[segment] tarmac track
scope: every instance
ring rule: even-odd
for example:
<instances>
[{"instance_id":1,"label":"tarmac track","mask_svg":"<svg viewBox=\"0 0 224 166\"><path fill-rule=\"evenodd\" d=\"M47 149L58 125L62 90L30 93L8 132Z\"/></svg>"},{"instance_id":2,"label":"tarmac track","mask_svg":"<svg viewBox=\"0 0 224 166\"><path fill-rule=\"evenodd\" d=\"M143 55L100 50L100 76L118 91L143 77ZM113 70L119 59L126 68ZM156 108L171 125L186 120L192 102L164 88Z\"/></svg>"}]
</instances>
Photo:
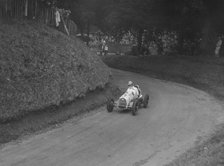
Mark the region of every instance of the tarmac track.
<instances>
[{"instance_id":1,"label":"tarmac track","mask_svg":"<svg viewBox=\"0 0 224 166\"><path fill-rule=\"evenodd\" d=\"M127 88L127 83L130 79L135 83L139 84L144 94L148 93L150 96L149 108L145 109L140 109L136 116L132 116L130 112L116 112L108 113L104 107L100 108L94 113L88 115L78 121L75 119L68 121L61 126L53 130L30 137L19 143L11 143L0 150L0 166L144 166L160 166L170 161L183 152L194 145L194 142L201 136L203 136L214 130L214 126L224 121L223 110L221 105L213 98L206 93L184 85L158 80L137 74L112 69L114 77L114 82L124 90Z\"/></svg>"}]
</instances>

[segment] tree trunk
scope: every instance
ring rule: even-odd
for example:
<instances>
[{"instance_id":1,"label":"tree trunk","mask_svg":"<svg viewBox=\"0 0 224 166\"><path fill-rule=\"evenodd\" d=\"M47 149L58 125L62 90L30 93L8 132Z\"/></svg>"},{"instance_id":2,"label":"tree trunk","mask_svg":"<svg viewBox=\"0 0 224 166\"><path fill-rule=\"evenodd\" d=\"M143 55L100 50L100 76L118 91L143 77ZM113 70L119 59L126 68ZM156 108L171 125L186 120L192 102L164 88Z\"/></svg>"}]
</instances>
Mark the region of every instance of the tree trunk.
<instances>
[{"instance_id":1,"label":"tree trunk","mask_svg":"<svg viewBox=\"0 0 224 166\"><path fill-rule=\"evenodd\" d=\"M70 35L69 31L68 31L66 23L62 15L61 16L61 20L62 20L65 31L68 36Z\"/></svg>"},{"instance_id":2,"label":"tree trunk","mask_svg":"<svg viewBox=\"0 0 224 166\"><path fill-rule=\"evenodd\" d=\"M178 53L183 54L184 44L184 36L182 31L180 31L178 37Z\"/></svg>"},{"instance_id":3,"label":"tree trunk","mask_svg":"<svg viewBox=\"0 0 224 166\"><path fill-rule=\"evenodd\" d=\"M28 15L28 0L25 0L25 9L24 14L26 18Z\"/></svg>"},{"instance_id":4,"label":"tree trunk","mask_svg":"<svg viewBox=\"0 0 224 166\"><path fill-rule=\"evenodd\" d=\"M84 36L84 32L83 25L80 25L79 28L80 28L81 38L85 37Z\"/></svg>"},{"instance_id":5,"label":"tree trunk","mask_svg":"<svg viewBox=\"0 0 224 166\"><path fill-rule=\"evenodd\" d=\"M202 40L200 44L200 49L202 54L206 56L212 56L216 53L214 53L216 47L217 35L211 22L208 19L208 21L205 25L202 31L203 37L202 35Z\"/></svg>"},{"instance_id":6,"label":"tree trunk","mask_svg":"<svg viewBox=\"0 0 224 166\"><path fill-rule=\"evenodd\" d=\"M89 42L90 28L90 20L88 18L87 23L87 46L89 46Z\"/></svg>"},{"instance_id":7,"label":"tree trunk","mask_svg":"<svg viewBox=\"0 0 224 166\"><path fill-rule=\"evenodd\" d=\"M142 40L143 30L141 29L139 29L137 36L137 42L138 52L141 53L142 49Z\"/></svg>"}]
</instances>

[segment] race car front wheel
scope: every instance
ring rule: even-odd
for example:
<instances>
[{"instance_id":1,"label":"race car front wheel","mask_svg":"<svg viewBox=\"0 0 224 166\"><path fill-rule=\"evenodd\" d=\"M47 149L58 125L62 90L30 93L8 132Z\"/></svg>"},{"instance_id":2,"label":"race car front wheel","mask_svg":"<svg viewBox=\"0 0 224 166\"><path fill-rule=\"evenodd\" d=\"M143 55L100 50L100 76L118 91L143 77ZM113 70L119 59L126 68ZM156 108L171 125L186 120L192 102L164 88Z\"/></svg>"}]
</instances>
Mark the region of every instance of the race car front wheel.
<instances>
[{"instance_id":1,"label":"race car front wheel","mask_svg":"<svg viewBox=\"0 0 224 166\"><path fill-rule=\"evenodd\" d=\"M132 115L135 116L137 112L139 107L139 103L137 99L136 101L134 101L132 109Z\"/></svg>"},{"instance_id":2,"label":"race car front wheel","mask_svg":"<svg viewBox=\"0 0 224 166\"><path fill-rule=\"evenodd\" d=\"M113 99L109 99L107 102L107 110L108 112L112 112L114 107L114 100Z\"/></svg>"},{"instance_id":3,"label":"race car front wheel","mask_svg":"<svg viewBox=\"0 0 224 166\"><path fill-rule=\"evenodd\" d=\"M147 93L144 97L143 102L143 107L146 108L147 108L149 99L149 95Z\"/></svg>"}]
</instances>

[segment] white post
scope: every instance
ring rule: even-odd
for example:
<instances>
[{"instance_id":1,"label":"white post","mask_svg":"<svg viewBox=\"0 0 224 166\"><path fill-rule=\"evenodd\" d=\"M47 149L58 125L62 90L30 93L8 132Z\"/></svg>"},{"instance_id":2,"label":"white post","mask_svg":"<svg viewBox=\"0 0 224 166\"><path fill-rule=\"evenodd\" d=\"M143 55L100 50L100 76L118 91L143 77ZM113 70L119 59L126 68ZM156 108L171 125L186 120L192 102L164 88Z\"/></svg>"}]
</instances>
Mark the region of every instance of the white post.
<instances>
[{"instance_id":1,"label":"white post","mask_svg":"<svg viewBox=\"0 0 224 166\"><path fill-rule=\"evenodd\" d=\"M28 14L28 0L25 0L25 12L24 14L27 18Z\"/></svg>"},{"instance_id":2,"label":"white post","mask_svg":"<svg viewBox=\"0 0 224 166\"><path fill-rule=\"evenodd\" d=\"M216 44L215 52L215 56L218 57L219 57L220 51L222 44L222 39L220 37Z\"/></svg>"}]
</instances>

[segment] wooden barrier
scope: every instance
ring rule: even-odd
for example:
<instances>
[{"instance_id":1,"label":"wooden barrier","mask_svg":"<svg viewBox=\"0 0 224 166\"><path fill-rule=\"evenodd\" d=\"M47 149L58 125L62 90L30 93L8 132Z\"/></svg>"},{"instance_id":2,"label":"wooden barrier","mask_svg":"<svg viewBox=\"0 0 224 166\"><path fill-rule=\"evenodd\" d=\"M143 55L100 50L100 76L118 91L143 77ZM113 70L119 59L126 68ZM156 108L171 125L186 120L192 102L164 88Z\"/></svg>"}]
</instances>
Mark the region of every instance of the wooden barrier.
<instances>
[{"instance_id":1,"label":"wooden barrier","mask_svg":"<svg viewBox=\"0 0 224 166\"><path fill-rule=\"evenodd\" d=\"M0 0L0 17L6 18L25 19L35 20L42 23L46 24L50 26L56 27L56 24L55 13L58 9L51 4L47 4L45 1L37 0ZM69 34L73 34L75 35L77 28L76 24L71 20L70 20L68 15L67 14L65 18L62 12L61 14L61 20L62 27L61 25L58 29L64 32L69 35ZM58 10L62 11L66 10L60 9Z\"/></svg>"}]
</instances>

